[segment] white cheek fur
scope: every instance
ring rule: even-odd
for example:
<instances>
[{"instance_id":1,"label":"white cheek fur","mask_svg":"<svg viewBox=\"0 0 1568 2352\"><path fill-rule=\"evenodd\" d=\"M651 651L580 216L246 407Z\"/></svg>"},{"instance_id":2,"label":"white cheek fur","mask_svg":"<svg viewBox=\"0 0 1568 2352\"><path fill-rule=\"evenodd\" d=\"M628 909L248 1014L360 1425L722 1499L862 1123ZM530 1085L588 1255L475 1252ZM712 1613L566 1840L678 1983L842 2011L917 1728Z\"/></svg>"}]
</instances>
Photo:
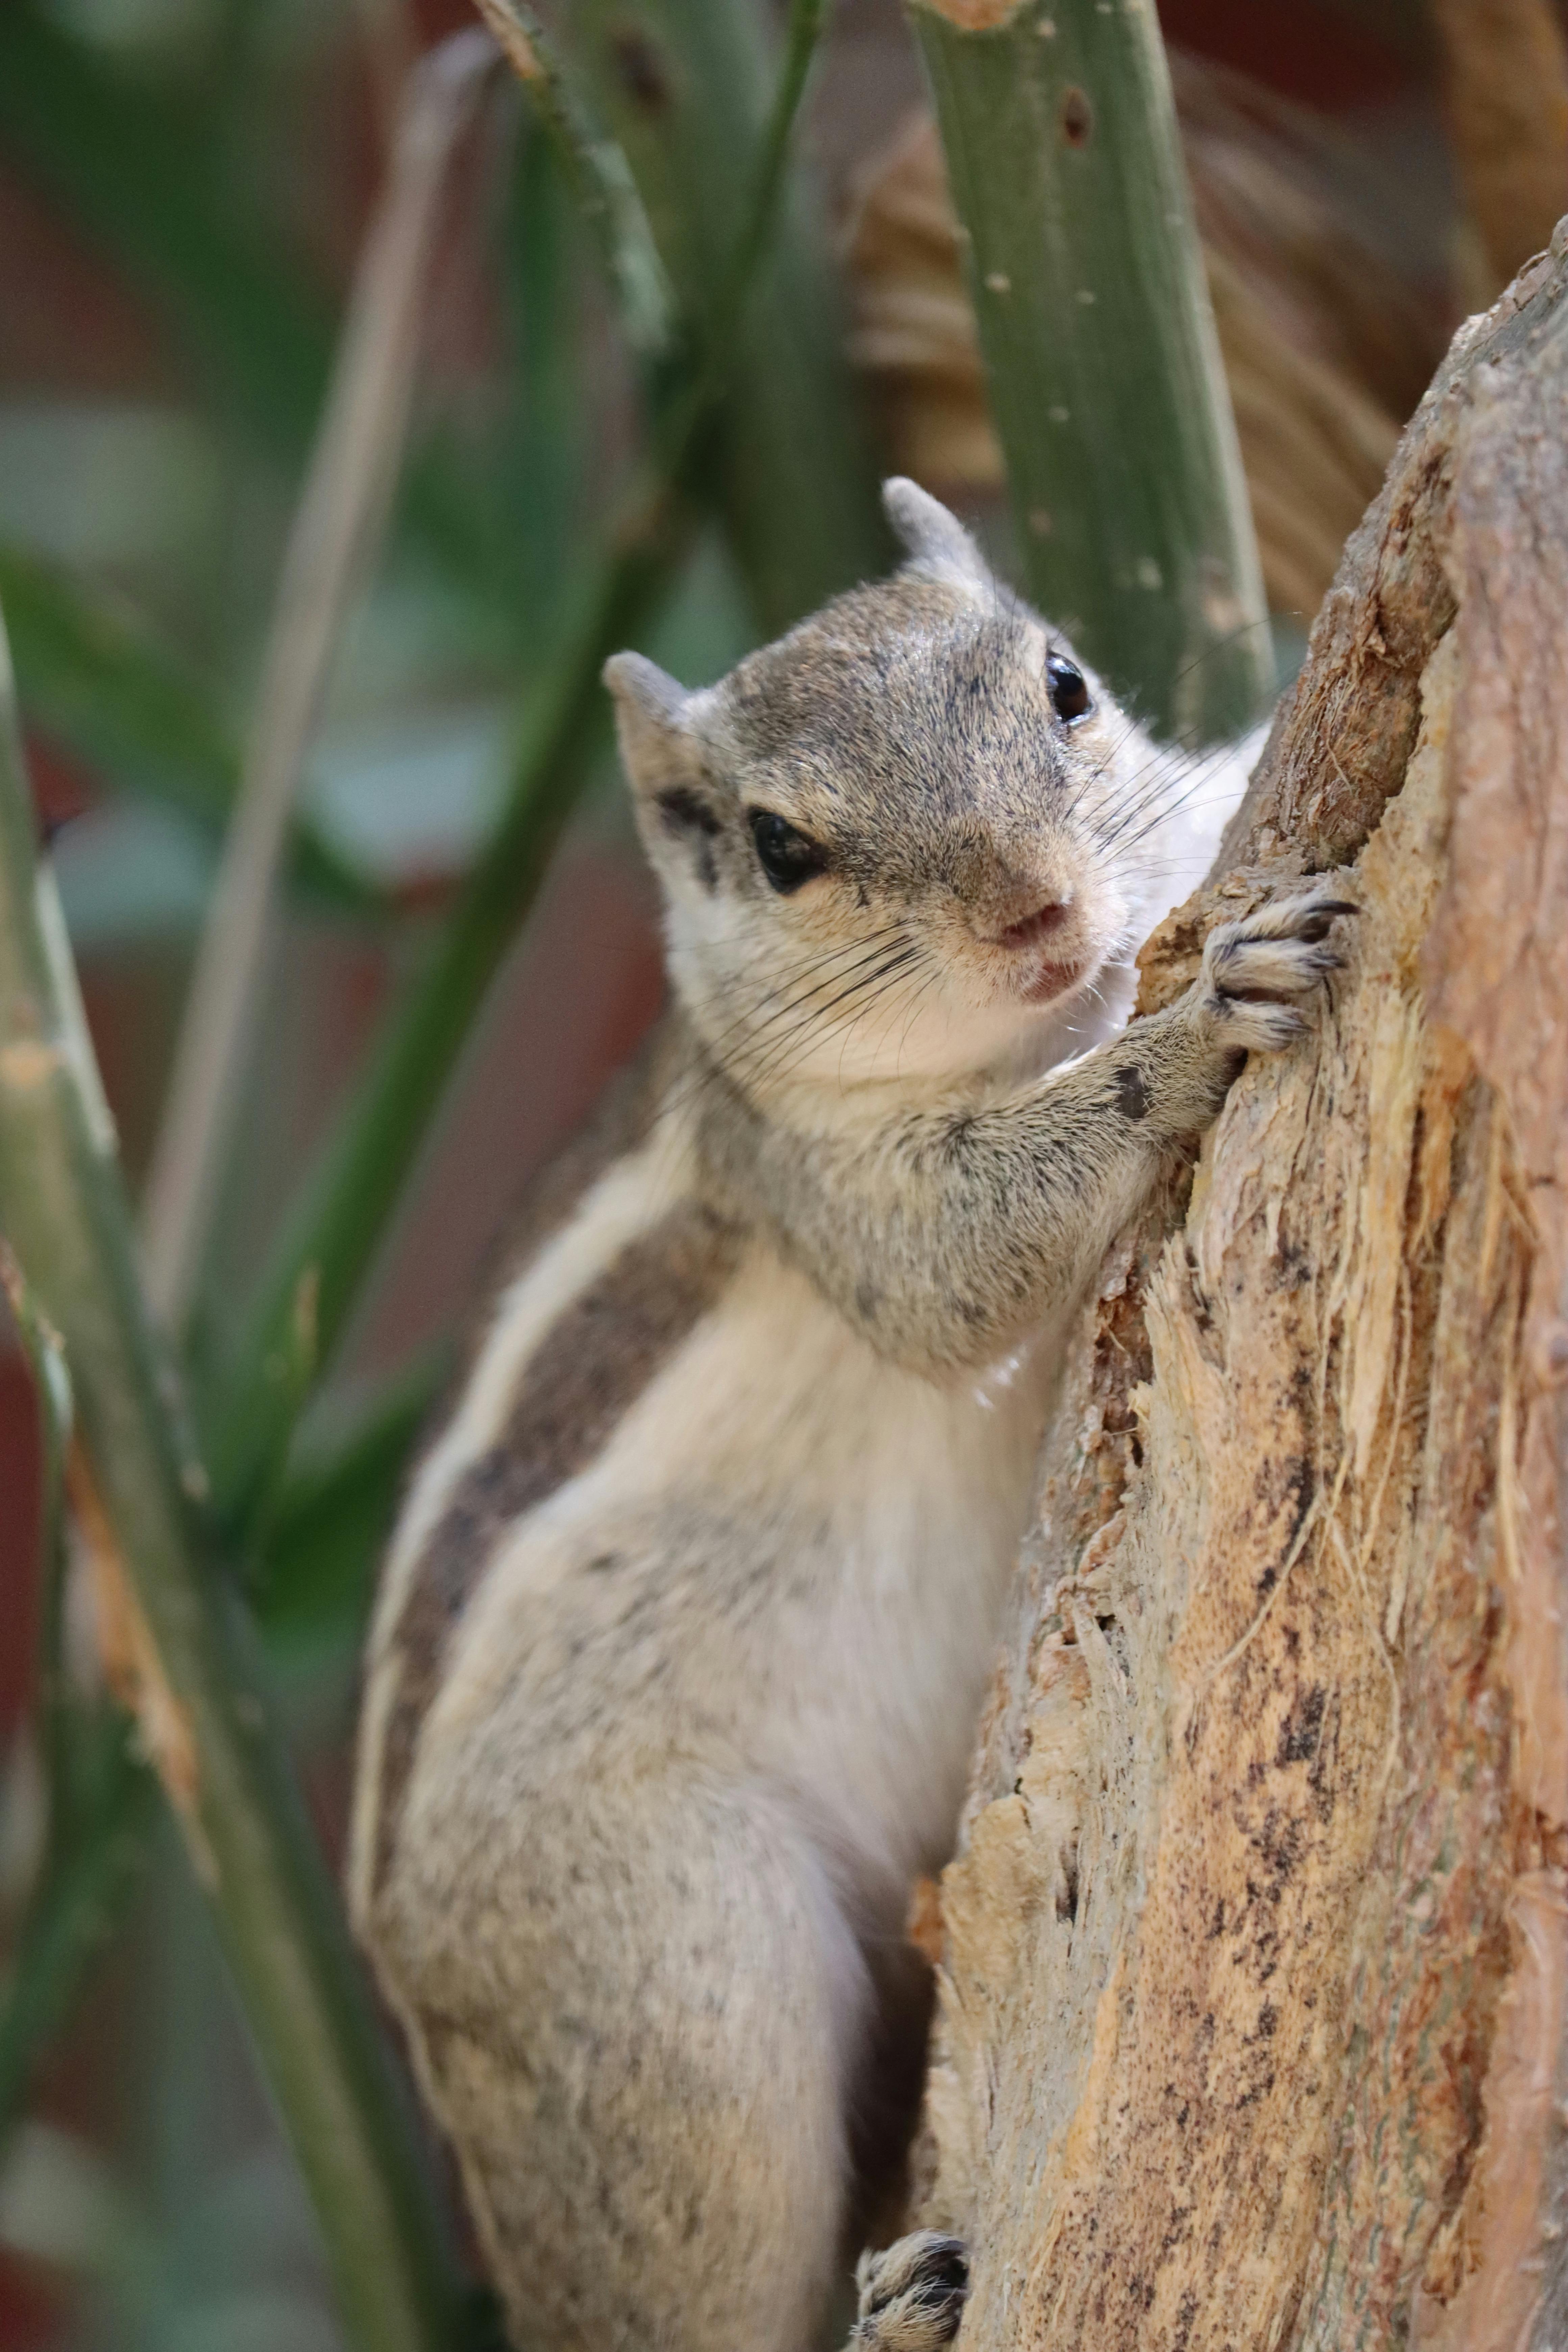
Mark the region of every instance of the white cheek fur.
<instances>
[{"instance_id":1,"label":"white cheek fur","mask_svg":"<svg viewBox=\"0 0 1568 2352\"><path fill-rule=\"evenodd\" d=\"M668 962L675 990L712 1048L742 1081L828 1090L920 1079L949 1080L984 1071L1051 1068L1101 1042L1126 1024L1136 991L1130 959L1160 919L1205 877L1226 823L1240 800L1266 729L1223 751L1194 759L1156 747L1102 699L1106 744L1080 796L1079 851L1094 908L1086 941L1090 968L1074 992L1043 1007L1032 1007L967 963L935 927L922 940L917 918L905 919L913 960L881 970L877 927L828 902L814 923L778 921L771 903L724 883L707 889L688 861L662 856Z\"/></svg>"}]
</instances>

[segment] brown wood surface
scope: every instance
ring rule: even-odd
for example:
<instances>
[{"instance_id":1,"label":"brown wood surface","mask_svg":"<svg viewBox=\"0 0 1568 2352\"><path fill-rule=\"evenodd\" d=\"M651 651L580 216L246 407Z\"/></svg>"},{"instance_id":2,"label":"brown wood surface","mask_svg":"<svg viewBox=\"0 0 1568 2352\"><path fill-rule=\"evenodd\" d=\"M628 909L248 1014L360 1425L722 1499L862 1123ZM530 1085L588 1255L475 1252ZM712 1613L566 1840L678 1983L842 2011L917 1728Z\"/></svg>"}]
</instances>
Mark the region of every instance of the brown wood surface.
<instances>
[{"instance_id":1,"label":"brown wood surface","mask_svg":"<svg viewBox=\"0 0 1568 2352\"><path fill-rule=\"evenodd\" d=\"M1215 882L1145 951L1146 1006L1186 984L1206 921L1304 872L1337 871L1363 910L1314 1040L1243 1076L1194 1173L1117 1246L1080 1328L976 1768L962 1850L942 1882L941 2010L925 2128L923 2218L968 2237L975 2260L963 2347L1181 2352L1391 2345L1519 2352L1560 2342L1565 2298L1564 2021L1568 2011L1568 1680L1563 1481L1568 1443L1568 238L1459 335L1345 559Z\"/></svg>"}]
</instances>

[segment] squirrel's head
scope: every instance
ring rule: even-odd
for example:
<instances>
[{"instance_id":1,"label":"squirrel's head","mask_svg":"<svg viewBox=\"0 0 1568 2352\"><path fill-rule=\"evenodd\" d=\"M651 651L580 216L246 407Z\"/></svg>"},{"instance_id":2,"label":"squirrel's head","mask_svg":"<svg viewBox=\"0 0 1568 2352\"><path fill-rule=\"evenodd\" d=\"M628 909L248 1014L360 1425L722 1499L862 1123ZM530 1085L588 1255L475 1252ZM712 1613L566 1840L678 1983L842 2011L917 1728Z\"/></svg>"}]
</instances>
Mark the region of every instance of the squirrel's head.
<instances>
[{"instance_id":1,"label":"squirrel's head","mask_svg":"<svg viewBox=\"0 0 1568 2352\"><path fill-rule=\"evenodd\" d=\"M1142 935L1150 830L1161 816L1157 754L1059 636L995 580L961 524L911 481L889 482L884 502L910 558L892 579L847 593L710 688L689 692L639 655L620 654L605 666L640 830L663 890L671 982L706 1043L748 1087L824 1079L837 1086L890 1075L943 1076L993 1067L1015 1056Z\"/></svg>"}]
</instances>

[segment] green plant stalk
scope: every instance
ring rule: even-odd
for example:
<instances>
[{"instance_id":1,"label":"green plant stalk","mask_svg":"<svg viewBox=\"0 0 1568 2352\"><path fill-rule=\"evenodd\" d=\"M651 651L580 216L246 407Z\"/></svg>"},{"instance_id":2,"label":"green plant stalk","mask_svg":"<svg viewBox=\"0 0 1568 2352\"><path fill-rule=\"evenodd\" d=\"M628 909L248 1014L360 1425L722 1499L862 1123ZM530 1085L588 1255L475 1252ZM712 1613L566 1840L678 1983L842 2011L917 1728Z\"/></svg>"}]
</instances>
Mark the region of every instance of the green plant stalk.
<instances>
[{"instance_id":1,"label":"green plant stalk","mask_svg":"<svg viewBox=\"0 0 1568 2352\"><path fill-rule=\"evenodd\" d=\"M0 1236L0 1283L30 1370L37 1404L40 1463L37 1580L38 1611L34 1712L47 1792L49 1850L56 1851L67 1831L69 1806L68 1700L63 1672L66 1467L74 1415L70 1381L60 1339L35 1300L8 1244Z\"/></svg>"},{"instance_id":2,"label":"green plant stalk","mask_svg":"<svg viewBox=\"0 0 1568 2352\"><path fill-rule=\"evenodd\" d=\"M517 93L519 141L498 224L498 269L507 402L495 431L497 501L518 570L520 609L527 614L519 642L538 649L533 666L546 667L562 581L570 578L584 514L591 511L592 427L582 399L581 367L585 341L592 242L581 228L556 144L539 129L521 91Z\"/></svg>"},{"instance_id":3,"label":"green plant stalk","mask_svg":"<svg viewBox=\"0 0 1568 2352\"><path fill-rule=\"evenodd\" d=\"M910 0L910 12L934 97L988 374L992 409L1006 461L1023 572L1030 595L1163 735L1194 744L1230 737L1262 716L1273 687L1270 651L1258 551L1180 151L1169 73L1152 0L1026 0L990 29L963 29L937 0Z\"/></svg>"},{"instance_id":4,"label":"green plant stalk","mask_svg":"<svg viewBox=\"0 0 1568 2352\"><path fill-rule=\"evenodd\" d=\"M740 321L751 285L775 229L794 128L826 22L827 0L792 0L785 32L784 56L773 100L762 131L750 205L718 292L710 322L710 352L720 354Z\"/></svg>"},{"instance_id":5,"label":"green plant stalk","mask_svg":"<svg viewBox=\"0 0 1568 2352\"><path fill-rule=\"evenodd\" d=\"M81 1980L116 1924L123 1893L134 1883L143 1856L154 1791L153 1777L129 1753L130 1725L115 1707L92 1707L68 1688L64 1664L66 1468L75 1406L62 1342L34 1297L8 1243L0 1238L0 1281L33 1375L41 1454L38 1632L33 1714L47 1791L47 1838L0 2004L0 2147L20 2113L41 2053L72 2010Z\"/></svg>"},{"instance_id":6,"label":"green plant stalk","mask_svg":"<svg viewBox=\"0 0 1568 2352\"><path fill-rule=\"evenodd\" d=\"M279 1475L302 1397L289 1336L302 1281L313 1284L315 1362L328 1362L395 1208L475 1014L538 889L584 779L604 719L598 674L608 654L639 633L662 596L689 540L690 515L679 502L665 497L605 566L568 645L535 696L506 813L482 854L426 964L386 1031L271 1256L211 1427L209 1452L220 1520L230 1528L261 1509Z\"/></svg>"},{"instance_id":7,"label":"green plant stalk","mask_svg":"<svg viewBox=\"0 0 1568 2352\"><path fill-rule=\"evenodd\" d=\"M329 1360L478 1007L542 880L556 840L577 795L602 712L599 674L607 655L636 635L664 590L689 535L689 488L700 473L730 366L730 339L742 328L772 232L781 226L788 144L823 19L822 0L794 0L785 64L765 121L728 260L718 274L721 304L710 321L723 335L701 349L695 381L674 391L654 427L656 456L647 479L628 502L612 554L588 597L583 618L542 689L520 760L507 814L472 876L429 966L358 1087L326 1157L275 1249L212 1430L210 1448L221 1519L231 1528L261 1514L278 1482L303 1395L289 1370L296 1356L289 1339L302 1285L310 1286L316 1364ZM530 20L510 6L500 13L528 40Z\"/></svg>"},{"instance_id":8,"label":"green plant stalk","mask_svg":"<svg viewBox=\"0 0 1568 2352\"><path fill-rule=\"evenodd\" d=\"M208 1892L259 2054L316 2208L347 2331L363 2352L433 2352L448 2343L459 2305L454 2270L421 2165L412 2122L390 2070L330 1880L260 1694L246 1623L228 1580L215 1572L192 1502L202 1475L180 1433L168 1367L139 1287L132 1226L51 880L38 868L4 638L0 634L0 1220L36 1298L62 1338L73 1383L78 1431L156 1664L142 1696L143 1729L174 1804L194 1864Z\"/></svg>"},{"instance_id":9,"label":"green plant stalk","mask_svg":"<svg viewBox=\"0 0 1568 2352\"><path fill-rule=\"evenodd\" d=\"M619 148L597 135L557 60L544 26L527 0L475 0L481 17L527 89L535 115L552 147L581 217L596 243L604 273L616 296L621 328L632 351L647 360L668 357L674 352L679 331L672 295L636 184Z\"/></svg>"},{"instance_id":10,"label":"green plant stalk","mask_svg":"<svg viewBox=\"0 0 1568 2352\"><path fill-rule=\"evenodd\" d=\"M15 2122L44 2051L70 2018L89 1970L110 1940L148 1855L157 1787L153 1774L126 1745L130 1727L56 1706L49 1711L47 1746L68 1738L73 1752L48 1762L50 1838L40 1881L31 1895L10 1974L0 1990L0 2145ZM442 1358L423 1359L392 1381L333 1446L292 1469L265 1537L262 1578L256 1601L263 1641L275 1671L298 1660L301 1643L358 1639L376 1557L394 1512L406 1458L444 1372ZM46 1673L59 1643L47 1636L41 1644Z\"/></svg>"},{"instance_id":11,"label":"green plant stalk","mask_svg":"<svg viewBox=\"0 0 1568 2352\"><path fill-rule=\"evenodd\" d=\"M570 68L628 160L671 281L701 350L723 349L728 378L721 456L723 519L763 630L775 634L835 593L885 568L889 548L842 352L842 330L818 219L800 174L785 193L739 320L714 333L728 299L739 227L748 222L765 157L779 78L762 7L722 0L581 0L561 25Z\"/></svg>"}]
</instances>

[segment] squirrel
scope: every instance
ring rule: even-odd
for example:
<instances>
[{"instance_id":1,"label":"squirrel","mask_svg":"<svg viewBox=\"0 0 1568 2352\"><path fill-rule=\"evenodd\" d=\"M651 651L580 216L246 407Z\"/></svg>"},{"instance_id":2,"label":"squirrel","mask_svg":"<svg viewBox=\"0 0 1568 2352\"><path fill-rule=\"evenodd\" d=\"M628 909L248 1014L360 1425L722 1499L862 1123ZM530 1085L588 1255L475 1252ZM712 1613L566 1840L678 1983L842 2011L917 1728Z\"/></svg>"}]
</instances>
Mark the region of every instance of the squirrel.
<instances>
[{"instance_id":1,"label":"squirrel","mask_svg":"<svg viewBox=\"0 0 1568 2352\"><path fill-rule=\"evenodd\" d=\"M1198 978L1176 1003L1130 1024L1136 947L1205 871L1248 764L1157 750L1059 635L994 579L959 521L911 482L883 494L909 560L693 692L630 652L605 666L639 830L662 891L671 1007L640 1062L538 1189L453 1413L415 1475L385 1563L369 1648L349 1863L353 1916L457 2162L512 2340L531 2352L807 2352L821 2340L873 2185L902 2158L921 2085L931 1972L904 1934L911 1884L951 1854L975 1726L1070 1317L1110 1241L1186 1141L1214 1120L1244 1059L1301 1035L1346 904L1320 885L1209 933ZM922 2231L860 2262L857 2346L923 2352L952 2336L964 2303L966 2249Z\"/></svg>"}]
</instances>

